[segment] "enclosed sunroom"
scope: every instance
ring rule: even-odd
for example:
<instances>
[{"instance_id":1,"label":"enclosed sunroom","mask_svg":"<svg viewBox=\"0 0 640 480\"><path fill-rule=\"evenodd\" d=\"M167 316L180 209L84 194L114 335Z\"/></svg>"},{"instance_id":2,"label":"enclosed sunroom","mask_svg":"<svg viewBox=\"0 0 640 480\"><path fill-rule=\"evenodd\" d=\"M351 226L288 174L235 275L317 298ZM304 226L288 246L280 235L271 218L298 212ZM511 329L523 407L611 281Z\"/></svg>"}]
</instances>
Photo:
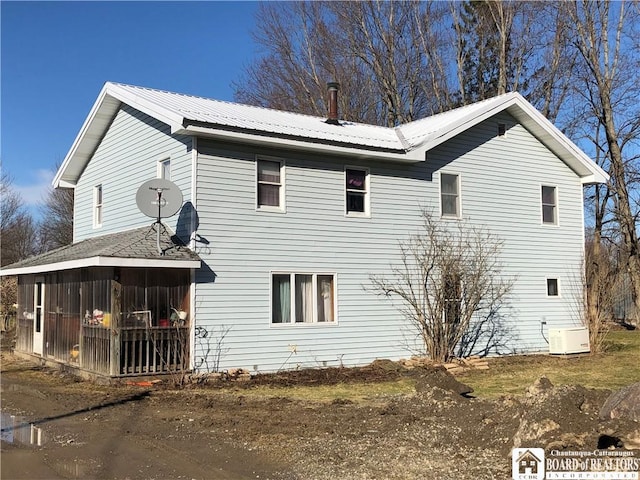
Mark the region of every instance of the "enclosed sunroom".
<instances>
[{"instance_id":1,"label":"enclosed sunroom","mask_svg":"<svg viewBox=\"0 0 640 480\"><path fill-rule=\"evenodd\" d=\"M162 227L154 226L85 240L4 268L1 275L16 275L18 280L18 307L16 351L45 360L69 365L91 374L113 377L160 374L186 370L190 367L192 313L191 288L194 269L201 267L199 258ZM155 231L156 227L162 229L159 242Z\"/></svg>"}]
</instances>

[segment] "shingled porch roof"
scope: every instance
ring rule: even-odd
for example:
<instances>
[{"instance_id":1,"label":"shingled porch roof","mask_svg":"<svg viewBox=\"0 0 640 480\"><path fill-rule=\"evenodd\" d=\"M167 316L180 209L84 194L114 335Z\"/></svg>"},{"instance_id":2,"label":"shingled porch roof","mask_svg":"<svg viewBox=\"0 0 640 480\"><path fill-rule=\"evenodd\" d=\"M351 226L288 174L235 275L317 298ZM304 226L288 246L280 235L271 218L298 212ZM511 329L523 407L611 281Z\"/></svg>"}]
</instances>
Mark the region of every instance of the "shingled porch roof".
<instances>
[{"instance_id":1,"label":"shingled porch roof","mask_svg":"<svg viewBox=\"0 0 640 480\"><path fill-rule=\"evenodd\" d=\"M184 245L185 244L162 225L153 225L91 238L38 255L4 267L0 271L1 276L43 273L77 268L103 266L162 268L199 268L201 264L200 257ZM158 249L157 228L160 228L160 253Z\"/></svg>"}]
</instances>

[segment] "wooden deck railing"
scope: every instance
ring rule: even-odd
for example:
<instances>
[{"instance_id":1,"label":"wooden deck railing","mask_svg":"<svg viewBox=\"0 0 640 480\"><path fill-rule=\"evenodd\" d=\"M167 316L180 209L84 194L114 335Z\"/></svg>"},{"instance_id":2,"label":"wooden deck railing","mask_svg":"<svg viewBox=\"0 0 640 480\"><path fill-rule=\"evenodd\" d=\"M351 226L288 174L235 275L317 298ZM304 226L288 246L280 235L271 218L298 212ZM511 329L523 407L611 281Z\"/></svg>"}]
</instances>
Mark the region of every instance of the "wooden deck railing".
<instances>
[{"instance_id":1,"label":"wooden deck railing","mask_svg":"<svg viewBox=\"0 0 640 480\"><path fill-rule=\"evenodd\" d=\"M120 375L165 373L182 371L188 368L189 346L188 327L153 327L147 328L125 327L120 330L120 341L121 345L120 356Z\"/></svg>"},{"instance_id":2,"label":"wooden deck railing","mask_svg":"<svg viewBox=\"0 0 640 480\"><path fill-rule=\"evenodd\" d=\"M189 364L189 327L124 327L117 329L106 328L102 326L83 325L80 348L81 356L80 367L98 373L114 376L147 375L178 372L186 370Z\"/></svg>"}]
</instances>

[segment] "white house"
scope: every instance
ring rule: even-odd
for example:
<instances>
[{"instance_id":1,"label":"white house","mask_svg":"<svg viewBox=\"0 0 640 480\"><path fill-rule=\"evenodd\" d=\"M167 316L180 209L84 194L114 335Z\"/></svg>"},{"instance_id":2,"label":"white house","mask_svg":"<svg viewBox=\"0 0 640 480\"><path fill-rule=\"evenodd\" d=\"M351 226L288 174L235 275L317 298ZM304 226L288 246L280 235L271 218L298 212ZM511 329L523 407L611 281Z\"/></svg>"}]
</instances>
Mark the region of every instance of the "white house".
<instances>
[{"instance_id":1,"label":"white house","mask_svg":"<svg viewBox=\"0 0 640 480\"><path fill-rule=\"evenodd\" d=\"M516 278L506 319L509 335L499 353L549 350L545 339L548 328L577 326L576 306L580 305L583 246L583 185L606 181L608 176L518 93L510 93L394 128L365 125L337 119L334 108L328 119L107 82L55 177L54 186L75 190L74 245L6 267L2 275L19 275L19 351L57 361L75 363L83 370L114 376L160 372L182 363L198 371L243 367L262 372L303 367L365 364L377 358L397 359L415 353L415 333L391 302L366 289L371 274L385 273L399 257L398 243L417 231L424 207L446 222L466 221L487 226L503 240L504 274ZM165 219L158 254L157 226L136 207L136 193L142 184L152 178L170 179L182 193L183 203L177 214Z\"/></svg>"}]
</instances>

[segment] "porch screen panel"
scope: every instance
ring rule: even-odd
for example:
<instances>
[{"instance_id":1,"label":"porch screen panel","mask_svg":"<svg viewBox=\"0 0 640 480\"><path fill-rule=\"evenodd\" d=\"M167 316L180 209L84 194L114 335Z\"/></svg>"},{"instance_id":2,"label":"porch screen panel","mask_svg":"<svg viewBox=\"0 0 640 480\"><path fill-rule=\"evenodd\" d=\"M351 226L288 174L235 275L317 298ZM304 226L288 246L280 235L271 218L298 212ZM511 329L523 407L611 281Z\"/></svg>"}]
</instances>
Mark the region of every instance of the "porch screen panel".
<instances>
[{"instance_id":1,"label":"porch screen panel","mask_svg":"<svg viewBox=\"0 0 640 480\"><path fill-rule=\"evenodd\" d=\"M46 298L45 328L45 338L46 354L64 362L77 363L79 358L82 313L80 293L80 271L69 271L51 275L47 278L48 294Z\"/></svg>"},{"instance_id":2,"label":"porch screen panel","mask_svg":"<svg viewBox=\"0 0 640 480\"><path fill-rule=\"evenodd\" d=\"M18 280L17 301L18 305L17 310L17 326L16 349L18 351L31 353L33 349L33 333L34 311L34 295L35 277L31 276L20 276Z\"/></svg>"}]
</instances>

